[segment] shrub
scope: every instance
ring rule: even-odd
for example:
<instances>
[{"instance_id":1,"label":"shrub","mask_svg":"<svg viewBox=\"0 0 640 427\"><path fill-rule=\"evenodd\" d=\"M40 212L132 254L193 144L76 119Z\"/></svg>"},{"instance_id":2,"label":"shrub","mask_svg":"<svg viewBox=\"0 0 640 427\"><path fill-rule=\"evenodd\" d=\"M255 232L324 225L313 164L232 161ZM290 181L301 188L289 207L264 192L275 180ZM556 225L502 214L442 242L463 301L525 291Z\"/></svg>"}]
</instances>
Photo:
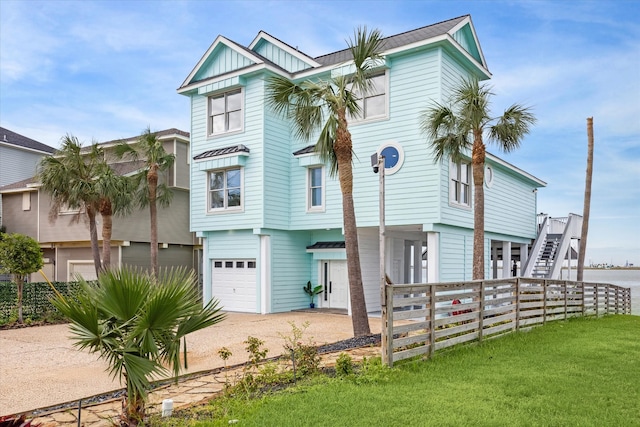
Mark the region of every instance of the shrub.
<instances>
[{"instance_id":1,"label":"shrub","mask_svg":"<svg viewBox=\"0 0 640 427\"><path fill-rule=\"evenodd\" d=\"M343 377L352 375L354 373L353 362L352 358L346 353L341 353L338 357L336 361L336 375L339 377Z\"/></svg>"}]
</instances>

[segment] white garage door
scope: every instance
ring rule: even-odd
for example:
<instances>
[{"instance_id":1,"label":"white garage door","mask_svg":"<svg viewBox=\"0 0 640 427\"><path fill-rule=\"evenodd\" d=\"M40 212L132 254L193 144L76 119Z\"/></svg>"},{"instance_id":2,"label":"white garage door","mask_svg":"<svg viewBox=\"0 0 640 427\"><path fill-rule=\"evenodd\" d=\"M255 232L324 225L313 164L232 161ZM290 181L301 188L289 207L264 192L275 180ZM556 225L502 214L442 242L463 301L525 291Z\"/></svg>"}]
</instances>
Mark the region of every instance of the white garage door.
<instances>
[{"instance_id":1,"label":"white garage door","mask_svg":"<svg viewBox=\"0 0 640 427\"><path fill-rule=\"evenodd\" d=\"M256 278L257 272L255 259L247 260L236 259L232 260L212 260L212 295L220 301L224 311L256 312Z\"/></svg>"},{"instance_id":2,"label":"white garage door","mask_svg":"<svg viewBox=\"0 0 640 427\"><path fill-rule=\"evenodd\" d=\"M79 274L87 281L97 280L97 277L93 261L68 261L68 280L72 281L76 280L76 276Z\"/></svg>"}]
</instances>

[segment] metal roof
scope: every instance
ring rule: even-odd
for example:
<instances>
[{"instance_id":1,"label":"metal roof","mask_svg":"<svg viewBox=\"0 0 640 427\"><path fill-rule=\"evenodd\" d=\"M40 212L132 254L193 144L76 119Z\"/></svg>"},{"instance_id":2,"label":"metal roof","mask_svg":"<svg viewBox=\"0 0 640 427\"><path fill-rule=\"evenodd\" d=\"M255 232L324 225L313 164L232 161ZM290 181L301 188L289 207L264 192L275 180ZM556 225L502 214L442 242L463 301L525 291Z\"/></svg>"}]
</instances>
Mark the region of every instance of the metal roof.
<instances>
[{"instance_id":1,"label":"metal roof","mask_svg":"<svg viewBox=\"0 0 640 427\"><path fill-rule=\"evenodd\" d=\"M226 147L218 149L206 151L198 155L193 158L195 160L199 160L207 158L219 157L220 156L242 152L248 153L250 152L249 148L244 145L240 144L239 145Z\"/></svg>"},{"instance_id":2,"label":"metal roof","mask_svg":"<svg viewBox=\"0 0 640 427\"><path fill-rule=\"evenodd\" d=\"M307 246L307 249L345 249L345 242L343 241L329 241L325 242L317 242L313 245Z\"/></svg>"}]
</instances>

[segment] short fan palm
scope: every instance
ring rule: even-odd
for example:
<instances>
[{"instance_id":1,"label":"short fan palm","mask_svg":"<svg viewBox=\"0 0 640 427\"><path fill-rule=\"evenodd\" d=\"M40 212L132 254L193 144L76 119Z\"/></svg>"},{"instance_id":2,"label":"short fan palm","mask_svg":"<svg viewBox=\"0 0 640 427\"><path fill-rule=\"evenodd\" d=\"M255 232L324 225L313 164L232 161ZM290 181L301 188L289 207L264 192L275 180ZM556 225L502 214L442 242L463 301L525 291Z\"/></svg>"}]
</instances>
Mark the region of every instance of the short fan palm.
<instances>
[{"instance_id":1,"label":"short fan palm","mask_svg":"<svg viewBox=\"0 0 640 427\"><path fill-rule=\"evenodd\" d=\"M224 316L214 299L203 308L198 295L194 274L183 269L162 272L158 277L129 268L117 270L106 270L100 274L96 286L81 280L81 292L73 298L67 298L60 294L56 295L52 302L71 322L71 330L77 347L98 353L109 365L110 375L126 382L127 396L121 417L121 426L135 426L144 418L146 399L152 377L165 376L171 371L176 377L180 370L181 339L190 333L223 321ZM186 368L186 344L185 340L184 361Z\"/></svg>"}]
</instances>

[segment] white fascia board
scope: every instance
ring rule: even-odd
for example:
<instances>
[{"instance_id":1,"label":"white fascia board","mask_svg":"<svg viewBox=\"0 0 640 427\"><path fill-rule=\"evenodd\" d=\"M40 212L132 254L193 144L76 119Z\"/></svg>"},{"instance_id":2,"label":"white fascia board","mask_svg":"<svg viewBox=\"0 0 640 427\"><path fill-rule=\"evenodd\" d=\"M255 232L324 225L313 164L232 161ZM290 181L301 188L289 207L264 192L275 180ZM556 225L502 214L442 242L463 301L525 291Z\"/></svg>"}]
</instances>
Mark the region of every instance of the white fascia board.
<instances>
[{"instance_id":1,"label":"white fascia board","mask_svg":"<svg viewBox=\"0 0 640 427\"><path fill-rule=\"evenodd\" d=\"M483 66L486 70L486 60L483 53L482 48L479 42L475 28L472 21L471 16L468 16L448 32L449 34L453 34L458 31L466 25L469 24L471 29L473 38L480 55L482 62Z\"/></svg>"},{"instance_id":2,"label":"white fascia board","mask_svg":"<svg viewBox=\"0 0 640 427\"><path fill-rule=\"evenodd\" d=\"M486 154L486 158L497 164L502 166L518 174L523 176L536 183L540 187L546 187L547 183L527 172L498 157L488 152Z\"/></svg>"},{"instance_id":3,"label":"white fascia board","mask_svg":"<svg viewBox=\"0 0 640 427\"><path fill-rule=\"evenodd\" d=\"M5 146L9 148L39 154L49 156L54 154L52 153L19 145L5 141L0 141L0 145Z\"/></svg>"},{"instance_id":4,"label":"white fascia board","mask_svg":"<svg viewBox=\"0 0 640 427\"><path fill-rule=\"evenodd\" d=\"M263 70L267 70L290 79L292 78L291 74L281 69L265 63L255 64L255 65L238 70L215 77L200 81L184 87L179 88L176 93L180 94L192 91L209 84L235 77L245 76L248 74L257 72Z\"/></svg>"},{"instance_id":5,"label":"white fascia board","mask_svg":"<svg viewBox=\"0 0 640 427\"><path fill-rule=\"evenodd\" d=\"M257 45L259 41L263 39L276 46L288 53L313 67L320 67L321 65L312 58L298 50L294 49L294 48L263 31L260 31L256 37L249 46L250 51Z\"/></svg>"},{"instance_id":6,"label":"white fascia board","mask_svg":"<svg viewBox=\"0 0 640 427\"><path fill-rule=\"evenodd\" d=\"M263 61L256 56L251 54L234 42L228 39L223 36L219 35L214 41L187 77L178 90L178 94L184 91L188 84L218 45L222 44L237 52L237 53L250 59L256 63L262 63Z\"/></svg>"}]
</instances>

